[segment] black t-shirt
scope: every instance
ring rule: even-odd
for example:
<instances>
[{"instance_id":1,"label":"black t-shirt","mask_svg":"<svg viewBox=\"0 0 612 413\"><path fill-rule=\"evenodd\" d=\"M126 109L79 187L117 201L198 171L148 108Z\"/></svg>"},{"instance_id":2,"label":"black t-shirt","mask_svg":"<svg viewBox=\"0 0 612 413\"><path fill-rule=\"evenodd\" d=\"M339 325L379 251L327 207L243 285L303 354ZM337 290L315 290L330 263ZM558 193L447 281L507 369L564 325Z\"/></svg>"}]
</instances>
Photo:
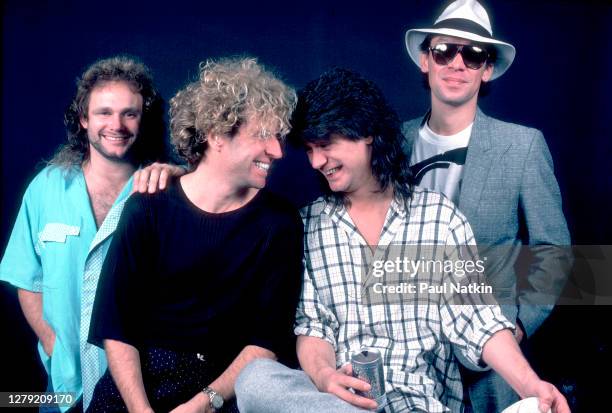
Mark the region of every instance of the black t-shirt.
<instances>
[{"instance_id":1,"label":"black t-shirt","mask_svg":"<svg viewBox=\"0 0 612 413\"><path fill-rule=\"evenodd\" d=\"M302 280L303 225L298 213L290 204L263 189L245 206L230 212L214 214L201 210L187 198L180 184L176 182L167 191L154 194L135 194L126 203L102 270L94 306L89 337L91 343L101 347L103 339L113 339L130 344L137 348L156 347L179 351L203 352L214 358L219 364L227 366L246 345L256 345L272 350L282 361L291 362L295 354L295 339L292 328Z\"/></svg>"}]
</instances>

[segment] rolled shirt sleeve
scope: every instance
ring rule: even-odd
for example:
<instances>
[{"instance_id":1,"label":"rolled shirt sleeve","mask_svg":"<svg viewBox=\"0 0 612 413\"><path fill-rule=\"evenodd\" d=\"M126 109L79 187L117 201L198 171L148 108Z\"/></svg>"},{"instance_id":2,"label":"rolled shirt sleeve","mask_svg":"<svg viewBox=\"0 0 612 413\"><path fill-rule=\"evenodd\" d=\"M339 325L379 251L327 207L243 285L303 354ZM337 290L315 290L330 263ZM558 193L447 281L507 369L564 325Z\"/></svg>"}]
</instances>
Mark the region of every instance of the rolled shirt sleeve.
<instances>
[{"instance_id":1,"label":"rolled shirt sleeve","mask_svg":"<svg viewBox=\"0 0 612 413\"><path fill-rule=\"evenodd\" d=\"M296 313L296 321L294 331L295 335L301 335L315 337L323 339L331 344L336 352L337 350L337 338L339 326L337 318L331 310L325 305L321 301L312 276L312 270L309 266L309 262L308 257L305 257L306 265L304 276L302 292Z\"/></svg>"},{"instance_id":2,"label":"rolled shirt sleeve","mask_svg":"<svg viewBox=\"0 0 612 413\"><path fill-rule=\"evenodd\" d=\"M445 296L440 311L442 330L452 344L454 354L461 363L468 368L477 371L486 370L490 367L482 363L482 352L484 345L493 334L506 328L514 330L514 325L504 317L498 305L486 305L482 303L494 303L493 297L482 296L476 292L475 294L469 294L469 304L457 305L453 303L453 297ZM449 232L446 242L446 253L458 260L468 260L475 262L478 258L478 254L473 233L469 224L461 212L456 209L449 226ZM477 272L469 277L472 281L482 276L482 273ZM457 277L453 274L447 274L448 279L453 278L453 282L457 281Z\"/></svg>"}]
</instances>

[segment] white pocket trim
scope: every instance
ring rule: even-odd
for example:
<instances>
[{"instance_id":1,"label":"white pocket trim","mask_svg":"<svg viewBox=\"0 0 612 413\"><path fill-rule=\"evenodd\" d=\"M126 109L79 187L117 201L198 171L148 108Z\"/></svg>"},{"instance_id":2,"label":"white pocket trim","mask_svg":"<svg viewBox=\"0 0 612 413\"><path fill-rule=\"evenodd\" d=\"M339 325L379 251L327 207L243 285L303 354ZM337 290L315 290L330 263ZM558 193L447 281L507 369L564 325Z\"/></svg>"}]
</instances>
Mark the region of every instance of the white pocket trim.
<instances>
[{"instance_id":1,"label":"white pocket trim","mask_svg":"<svg viewBox=\"0 0 612 413\"><path fill-rule=\"evenodd\" d=\"M50 242L65 243L68 236L78 236L80 233L80 227L61 223L47 223L43 229L38 235L37 251L39 254L38 248L44 248L46 242Z\"/></svg>"}]
</instances>

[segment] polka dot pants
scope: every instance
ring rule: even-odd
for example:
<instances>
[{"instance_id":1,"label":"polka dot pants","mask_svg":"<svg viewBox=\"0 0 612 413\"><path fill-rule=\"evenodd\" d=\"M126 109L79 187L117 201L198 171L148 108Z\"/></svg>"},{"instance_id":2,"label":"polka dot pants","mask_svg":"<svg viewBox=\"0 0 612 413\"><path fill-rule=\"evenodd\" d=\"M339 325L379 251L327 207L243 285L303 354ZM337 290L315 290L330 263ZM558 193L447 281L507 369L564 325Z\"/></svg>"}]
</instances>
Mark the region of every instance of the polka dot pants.
<instances>
[{"instance_id":1,"label":"polka dot pants","mask_svg":"<svg viewBox=\"0 0 612 413\"><path fill-rule=\"evenodd\" d=\"M183 403L189 400L214 380L221 370L215 368L206 355L198 353L179 352L156 348L151 348L141 352L141 366L147 397L156 413L168 412ZM93 398L87 410L88 413L114 413L127 412L127 409L115 384L108 369L95 387ZM227 401L221 413L239 413L234 399Z\"/></svg>"}]
</instances>

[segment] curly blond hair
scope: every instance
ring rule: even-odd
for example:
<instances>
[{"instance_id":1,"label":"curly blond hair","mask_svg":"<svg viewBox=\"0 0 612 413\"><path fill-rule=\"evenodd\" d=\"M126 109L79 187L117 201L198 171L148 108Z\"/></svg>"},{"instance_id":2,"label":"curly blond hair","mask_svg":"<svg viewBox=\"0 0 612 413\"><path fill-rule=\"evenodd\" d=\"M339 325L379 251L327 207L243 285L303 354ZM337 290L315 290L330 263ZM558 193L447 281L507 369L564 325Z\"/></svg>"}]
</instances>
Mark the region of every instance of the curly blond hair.
<instances>
[{"instance_id":1,"label":"curly blond hair","mask_svg":"<svg viewBox=\"0 0 612 413\"><path fill-rule=\"evenodd\" d=\"M207 147L207 136L221 135L233 137L241 126L250 120L259 122L261 138L275 137L283 140L290 130L290 118L297 101L295 91L258 63L256 58L224 58L217 61L209 60L200 64L200 79L177 93L170 101L170 118L171 140L178 154L192 166L196 165L203 157Z\"/></svg>"}]
</instances>

